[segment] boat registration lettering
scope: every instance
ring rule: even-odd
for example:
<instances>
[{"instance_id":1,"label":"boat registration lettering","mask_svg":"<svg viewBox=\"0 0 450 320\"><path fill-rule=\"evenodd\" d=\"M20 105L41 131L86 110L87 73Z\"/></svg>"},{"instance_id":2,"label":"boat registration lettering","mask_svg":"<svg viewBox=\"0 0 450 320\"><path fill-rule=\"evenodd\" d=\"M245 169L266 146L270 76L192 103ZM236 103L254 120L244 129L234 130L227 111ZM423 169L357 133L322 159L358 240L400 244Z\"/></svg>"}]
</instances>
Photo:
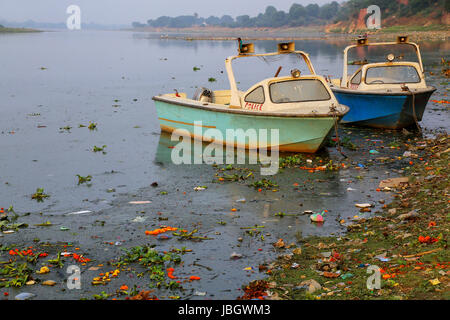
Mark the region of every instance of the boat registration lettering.
<instances>
[{"instance_id":1,"label":"boat registration lettering","mask_svg":"<svg viewBox=\"0 0 450 320\"><path fill-rule=\"evenodd\" d=\"M253 110L262 111L262 108L263 104L252 103L246 102L245 107L247 109Z\"/></svg>"}]
</instances>

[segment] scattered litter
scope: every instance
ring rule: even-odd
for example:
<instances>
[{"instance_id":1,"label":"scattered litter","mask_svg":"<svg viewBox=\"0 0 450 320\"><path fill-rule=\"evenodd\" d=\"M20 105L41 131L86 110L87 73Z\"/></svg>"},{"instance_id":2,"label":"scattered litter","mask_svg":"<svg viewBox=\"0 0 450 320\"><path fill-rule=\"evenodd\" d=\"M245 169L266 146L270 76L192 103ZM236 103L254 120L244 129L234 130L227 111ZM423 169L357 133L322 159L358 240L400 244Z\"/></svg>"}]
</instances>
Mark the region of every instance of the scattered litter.
<instances>
[{"instance_id":1,"label":"scattered litter","mask_svg":"<svg viewBox=\"0 0 450 320\"><path fill-rule=\"evenodd\" d=\"M157 237L158 240L167 240L172 238L172 236L167 234L158 234Z\"/></svg>"},{"instance_id":2,"label":"scattered litter","mask_svg":"<svg viewBox=\"0 0 450 320\"><path fill-rule=\"evenodd\" d=\"M24 292L22 293L21 293L15 296L15 300L27 300L31 298L36 296L35 294L31 293Z\"/></svg>"},{"instance_id":3,"label":"scattered litter","mask_svg":"<svg viewBox=\"0 0 450 320\"><path fill-rule=\"evenodd\" d=\"M310 216L311 221L316 222L323 222L324 220L323 216L323 212L321 213L315 213Z\"/></svg>"},{"instance_id":4,"label":"scattered litter","mask_svg":"<svg viewBox=\"0 0 450 320\"><path fill-rule=\"evenodd\" d=\"M409 180L409 178L407 177L401 177L397 178L393 178L380 181L379 188L394 188L398 187L402 185L408 184Z\"/></svg>"},{"instance_id":5,"label":"scattered litter","mask_svg":"<svg viewBox=\"0 0 450 320\"><path fill-rule=\"evenodd\" d=\"M441 283L438 278L434 279L428 281L433 285L437 285Z\"/></svg>"},{"instance_id":6,"label":"scattered litter","mask_svg":"<svg viewBox=\"0 0 450 320\"><path fill-rule=\"evenodd\" d=\"M195 291L194 295L197 296L206 296L206 292L203 292Z\"/></svg>"},{"instance_id":7,"label":"scattered litter","mask_svg":"<svg viewBox=\"0 0 450 320\"><path fill-rule=\"evenodd\" d=\"M147 235L157 235L161 233L164 233L168 231L174 231L178 230L178 228L167 226L169 227L160 228L150 231L146 230L145 233Z\"/></svg>"},{"instance_id":8,"label":"scattered litter","mask_svg":"<svg viewBox=\"0 0 450 320\"><path fill-rule=\"evenodd\" d=\"M282 240L284 239L280 239L275 243L273 245L274 247L279 248L284 248L286 245L284 241Z\"/></svg>"},{"instance_id":9,"label":"scattered litter","mask_svg":"<svg viewBox=\"0 0 450 320\"><path fill-rule=\"evenodd\" d=\"M373 206L373 205L368 203L365 203L361 204L355 204L356 207L361 208L369 208Z\"/></svg>"},{"instance_id":10,"label":"scattered litter","mask_svg":"<svg viewBox=\"0 0 450 320\"><path fill-rule=\"evenodd\" d=\"M391 260L390 259L385 257L377 257L377 259L383 262L387 262Z\"/></svg>"},{"instance_id":11,"label":"scattered litter","mask_svg":"<svg viewBox=\"0 0 450 320\"><path fill-rule=\"evenodd\" d=\"M42 285L50 286L54 286L56 283L55 281L51 280L47 280L43 282L42 281Z\"/></svg>"},{"instance_id":12,"label":"scattered litter","mask_svg":"<svg viewBox=\"0 0 450 320\"><path fill-rule=\"evenodd\" d=\"M39 271L36 273L41 274L45 274L50 272L49 268L45 266L43 267L41 267Z\"/></svg>"},{"instance_id":13,"label":"scattered litter","mask_svg":"<svg viewBox=\"0 0 450 320\"><path fill-rule=\"evenodd\" d=\"M146 219L147 218L142 216L138 216L132 220L132 222L139 223L141 223L145 221Z\"/></svg>"},{"instance_id":14,"label":"scattered litter","mask_svg":"<svg viewBox=\"0 0 450 320\"><path fill-rule=\"evenodd\" d=\"M230 259L233 259L234 260L242 258L242 254L239 254L235 252L234 252L230 255Z\"/></svg>"},{"instance_id":15,"label":"scattered litter","mask_svg":"<svg viewBox=\"0 0 450 320\"><path fill-rule=\"evenodd\" d=\"M81 211L72 212L65 214L68 215L76 215L90 213L93 212L88 210L83 210Z\"/></svg>"}]
</instances>

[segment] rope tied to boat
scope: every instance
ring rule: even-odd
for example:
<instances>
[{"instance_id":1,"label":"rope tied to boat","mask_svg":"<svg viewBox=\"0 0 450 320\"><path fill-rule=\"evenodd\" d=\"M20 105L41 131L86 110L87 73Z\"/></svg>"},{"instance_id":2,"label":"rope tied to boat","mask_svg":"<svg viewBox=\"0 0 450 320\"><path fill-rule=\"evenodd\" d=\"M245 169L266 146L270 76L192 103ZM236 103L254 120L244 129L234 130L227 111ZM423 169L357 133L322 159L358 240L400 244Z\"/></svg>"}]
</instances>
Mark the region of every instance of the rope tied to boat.
<instances>
[{"instance_id":1,"label":"rope tied to boat","mask_svg":"<svg viewBox=\"0 0 450 320\"><path fill-rule=\"evenodd\" d=\"M349 158L342 152L340 144L340 140L338 132L338 122L337 115L338 111L336 107L333 102L333 104L330 108L330 113L332 113L334 120L335 133L336 137L337 148L341 155L345 157L345 158Z\"/></svg>"},{"instance_id":2,"label":"rope tied to boat","mask_svg":"<svg viewBox=\"0 0 450 320\"><path fill-rule=\"evenodd\" d=\"M412 102L413 118L415 122L420 134L422 134L422 130L418 122L418 121L415 109L415 94L410 90L408 86L404 85L400 88L404 91L405 91L409 92L412 96Z\"/></svg>"}]
</instances>

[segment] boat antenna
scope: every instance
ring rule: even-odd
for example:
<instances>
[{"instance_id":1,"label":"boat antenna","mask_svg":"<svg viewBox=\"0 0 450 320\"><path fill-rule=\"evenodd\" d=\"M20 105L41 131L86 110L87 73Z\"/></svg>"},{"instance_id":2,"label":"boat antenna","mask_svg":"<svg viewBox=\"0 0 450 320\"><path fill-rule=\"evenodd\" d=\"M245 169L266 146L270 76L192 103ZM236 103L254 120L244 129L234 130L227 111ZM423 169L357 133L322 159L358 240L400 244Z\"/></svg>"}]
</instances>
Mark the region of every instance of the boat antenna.
<instances>
[{"instance_id":1,"label":"boat antenna","mask_svg":"<svg viewBox=\"0 0 450 320\"><path fill-rule=\"evenodd\" d=\"M279 66L274 76L274 77L278 77L279 73L281 72L282 66Z\"/></svg>"}]
</instances>

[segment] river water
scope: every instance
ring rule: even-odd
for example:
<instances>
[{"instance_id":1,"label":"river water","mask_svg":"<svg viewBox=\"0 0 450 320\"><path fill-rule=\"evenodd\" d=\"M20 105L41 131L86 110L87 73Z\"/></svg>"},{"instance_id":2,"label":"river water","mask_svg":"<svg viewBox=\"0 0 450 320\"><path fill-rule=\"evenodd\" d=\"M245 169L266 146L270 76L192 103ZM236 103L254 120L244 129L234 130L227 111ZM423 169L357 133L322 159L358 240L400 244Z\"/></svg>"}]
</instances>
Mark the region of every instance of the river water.
<instances>
[{"instance_id":1,"label":"river water","mask_svg":"<svg viewBox=\"0 0 450 320\"><path fill-rule=\"evenodd\" d=\"M239 289L244 282L263 276L256 271L258 265L277 256L270 244L281 238L292 243L303 236L339 234L346 229L337 222L360 214L353 204L368 201L376 205L375 211L380 209L379 199L389 200L390 194L375 192L380 179L401 175L399 171L409 160L378 165L368 150L377 149L380 157L394 158L402 155L404 150L386 147L390 143L408 139L403 133L350 127L340 128L340 135L347 137L360 148L356 151L346 150L348 169L332 172L311 173L298 169L286 169L269 178L279 183L279 192L259 192L243 183L216 183L216 169L210 165L173 165L169 154L174 143L167 137L161 136L152 96L177 90L192 95L198 85L214 89L225 89L229 87L223 59L236 53L236 43L232 41L192 41L163 39L143 33L86 31L78 32L61 31L26 34L0 34L1 51L0 104L0 208L12 206L20 214L29 213L29 229L0 238L3 243L26 243L36 237L46 241L67 241L76 243L100 260L115 258L123 247L151 242L162 248L182 245L193 249L193 254L184 256L184 273L201 272L205 278L180 295L185 298L235 299L240 293ZM318 74L340 77L342 66L342 50L348 43L345 39L296 41L296 48L308 52ZM420 42L428 83L439 88L431 100L447 100L448 87L446 79L440 75L440 58L449 58L449 44L443 41ZM145 236L143 231L155 228L160 224L179 226L189 229L198 228L201 234L215 239L181 244L174 239L163 242ZM421 125L427 130L448 131L450 120L447 104L429 102ZM260 79L261 70L240 64L237 73L242 77L239 86L245 89ZM46 293L44 298L76 299L90 296L94 290L86 283L81 291ZM323 225L310 224L309 216L300 214L305 210L330 211ZM264 225L265 240L246 234L243 226ZM343 160L334 148L327 148L319 153L321 161ZM276 41L255 41L256 52L276 51ZM30 198L38 187L51 196L40 204ZM55 226L52 232L31 225L51 219ZM92 183L79 185L77 175L92 176ZM103 241L121 241L121 246L109 248ZM243 254L241 259L229 260L232 252ZM275 213L280 211L298 216L276 217ZM144 205L128 204L135 200L152 201ZM92 152L94 146L105 147L104 152ZM131 222L136 216L144 217L145 222ZM205 191L193 191L196 186L208 186ZM276 72L277 65L267 65L269 72ZM89 210L86 214L66 215L81 210ZM59 226L70 227L71 232L61 232ZM97 124L96 130L88 130L90 122ZM207 292L206 296L195 296L195 291ZM158 221L161 214L169 220ZM94 223L104 221L102 228ZM158 182L158 187L151 187L152 182ZM245 204L235 200L246 198Z\"/></svg>"}]
</instances>

